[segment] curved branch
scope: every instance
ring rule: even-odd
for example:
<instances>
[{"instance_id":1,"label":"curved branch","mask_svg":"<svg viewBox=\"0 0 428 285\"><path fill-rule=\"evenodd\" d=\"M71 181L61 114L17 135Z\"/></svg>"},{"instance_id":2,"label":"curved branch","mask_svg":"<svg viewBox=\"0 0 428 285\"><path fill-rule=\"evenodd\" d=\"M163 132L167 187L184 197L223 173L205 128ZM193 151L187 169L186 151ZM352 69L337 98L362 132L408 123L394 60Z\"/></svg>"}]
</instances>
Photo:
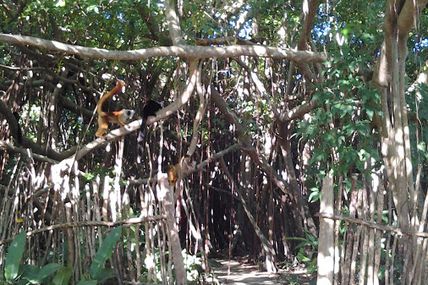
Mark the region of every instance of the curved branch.
<instances>
[{"instance_id":1,"label":"curved branch","mask_svg":"<svg viewBox=\"0 0 428 285\"><path fill-rule=\"evenodd\" d=\"M2 114L6 120L9 125L10 134L12 135L14 139L20 143L22 143L22 134L17 120L13 113L11 111L9 107L1 100L0 101L0 114Z\"/></svg>"},{"instance_id":2,"label":"curved branch","mask_svg":"<svg viewBox=\"0 0 428 285\"><path fill-rule=\"evenodd\" d=\"M310 46L310 38L312 29L316 15L317 10L319 2L318 0L304 0L303 3L303 26L300 34L300 38L298 42L298 50L308 50ZM297 64L300 70L304 75L310 82L314 82L317 80L316 75L307 64L303 64L299 62Z\"/></svg>"},{"instance_id":3,"label":"curved branch","mask_svg":"<svg viewBox=\"0 0 428 285\"><path fill-rule=\"evenodd\" d=\"M0 149L1 149L16 153L20 153L23 155L28 156L26 157L30 156L35 160L48 163L53 164L57 163L57 161L46 156L30 152L30 154L27 149L17 147L9 143L4 141L0 141Z\"/></svg>"},{"instance_id":4,"label":"curved branch","mask_svg":"<svg viewBox=\"0 0 428 285\"><path fill-rule=\"evenodd\" d=\"M421 12L428 2L428 0L406 0L400 12L397 20L397 24L399 32L399 36L405 40L408 38L410 30L415 27L418 20Z\"/></svg>"},{"instance_id":5,"label":"curved branch","mask_svg":"<svg viewBox=\"0 0 428 285\"><path fill-rule=\"evenodd\" d=\"M64 159L63 165L71 164L73 161L77 161L79 160L96 149L101 147L112 141L118 140L124 136L137 130L140 128L142 122L141 118L128 124L123 127L113 130L105 136L89 143L85 145L77 151L71 153L68 151L66 152L70 155ZM188 102L195 88L197 77L197 61L190 61L189 71L190 75L189 81L185 89L179 98L164 108L158 111L156 117L149 117L145 124L149 125L166 118L177 111Z\"/></svg>"},{"instance_id":6,"label":"curved branch","mask_svg":"<svg viewBox=\"0 0 428 285\"><path fill-rule=\"evenodd\" d=\"M195 89L196 84L198 76L198 60L192 60L189 64L189 81L185 89L179 98L175 99L176 100L164 108L158 111L156 117L151 117L147 120L147 124L151 124L158 121L166 118L180 109L188 102Z\"/></svg>"},{"instance_id":7,"label":"curved branch","mask_svg":"<svg viewBox=\"0 0 428 285\"><path fill-rule=\"evenodd\" d=\"M196 148L199 136L199 127L202 119L205 113L207 105L206 103L205 94L206 93L202 85L201 76L201 72L199 69L197 73L197 78L196 89L199 96L199 107L193 123L193 130L191 142L189 147L187 151L187 156L192 156Z\"/></svg>"},{"instance_id":8,"label":"curved branch","mask_svg":"<svg viewBox=\"0 0 428 285\"><path fill-rule=\"evenodd\" d=\"M314 0L310 1L309 0L305 0L303 4L303 26L301 30L299 42L298 40L298 49L301 50L307 50L309 47L310 37L312 29L314 23L319 2L318 0Z\"/></svg>"},{"instance_id":9,"label":"curved branch","mask_svg":"<svg viewBox=\"0 0 428 285\"><path fill-rule=\"evenodd\" d=\"M284 111L280 113L279 117L278 117L281 122L284 122L293 120L301 118L312 110L318 105L316 101L312 100L311 101L303 103L288 111Z\"/></svg>"},{"instance_id":10,"label":"curved branch","mask_svg":"<svg viewBox=\"0 0 428 285\"><path fill-rule=\"evenodd\" d=\"M62 106L72 112L76 114L81 115L85 117L91 119L94 115L96 113L86 108L81 105L75 103L66 97L64 96L58 96L58 100L61 105Z\"/></svg>"},{"instance_id":11,"label":"curved branch","mask_svg":"<svg viewBox=\"0 0 428 285\"><path fill-rule=\"evenodd\" d=\"M165 3L165 8L166 20L168 25L170 37L174 45L178 45L184 43L181 30L179 18L176 12L175 7L175 1L173 0L166 0Z\"/></svg>"},{"instance_id":12,"label":"curved branch","mask_svg":"<svg viewBox=\"0 0 428 285\"><path fill-rule=\"evenodd\" d=\"M64 152L60 153L50 148L43 147L24 137L22 137L21 146L23 147L17 147L5 142L2 142L0 147L3 149L6 149L13 152L18 152L26 155L26 151L25 148L29 148L34 153L40 155L36 157L38 160L51 162L54 161L59 161L70 156L76 151L76 146ZM14 138L17 139L17 137L19 126L17 122L15 117L8 106L4 102L0 100L0 112L5 118L9 124L9 127Z\"/></svg>"},{"instance_id":13,"label":"curved branch","mask_svg":"<svg viewBox=\"0 0 428 285\"><path fill-rule=\"evenodd\" d=\"M184 45L179 45L167 47L166 46L143 49L123 51L94 48L65 44L61 42L41 39L36 37L7 34L0 33L0 42L23 46L27 45L54 52L60 52L68 54L77 55L88 58L98 59L136 61L145 60L154 57L175 56L192 59L205 58L220 58L244 56L267 57L303 62L323 62L328 58L325 54L306 51L299 51L291 49L285 49L260 45L234 45L222 47L207 47Z\"/></svg>"}]
</instances>

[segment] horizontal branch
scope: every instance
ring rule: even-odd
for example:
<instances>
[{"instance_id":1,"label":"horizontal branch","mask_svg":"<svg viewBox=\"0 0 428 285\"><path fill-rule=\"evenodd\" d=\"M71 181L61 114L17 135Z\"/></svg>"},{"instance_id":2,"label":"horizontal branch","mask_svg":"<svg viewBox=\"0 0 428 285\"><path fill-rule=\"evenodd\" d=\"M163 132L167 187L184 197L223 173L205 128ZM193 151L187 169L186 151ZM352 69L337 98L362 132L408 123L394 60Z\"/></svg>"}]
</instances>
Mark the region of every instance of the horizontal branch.
<instances>
[{"instance_id":1,"label":"horizontal branch","mask_svg":"<svg viewBox=\"0 0 428 285\"><path fill-rule=\"evenodd\" d=\"M235 151L240 149L240 145L237 143L236 143L223 150L217 152L207 157L208 158L196 166L193 172L199 170L201 170L208 165L214 161L225 156L227 154Z\"/></svg>"},{"instance_id":2,"label":"horizontal branch","mask_svg":"<svg viewBox=\"0 0 428 285\"><path fill-rule=\"evenodd\" d=\"M227 154L237 150L240 148L239 144L233 144L227 148L211 155L205 160L203 161L194 168L183 174L184 177L189 175L197 171L199 171L206 167L211 163L216 160L226 155ZM136 179L129 179L128 181L129 185L137 185L148 184L158 180L157 174L156 174L151 177Z\"/></svg>"},{"instance_id":3,"label":"horizontal branch","mask_svg":"<svg viewBox=\"0 0 428 285\"><path fill-rule=\"evenodd\" d=\"M52 164L58 163L57 162L57 160L52 159L47 156L43 155L40 155L36 153L30 152L25 148L17 147L8 142L1 140L0 141L0 149L5 150L16 153L20 153L25 156L30 157L30 156L35 160L45 162Z\"/></svg>"},{"instance_id":4,"label":"horizontal branch","mask_svg":"<svg viewBox=\"0 0 428 285\"><path fill-rule=\"evenodd\" d=\"M51 225L43 228L30 231L26 232L26 236L29 237L38 233L60 229L82 227L108 227L127 226L144 223L161 221L166 219L166 215L158 215L156 216L141 217L131 218L124 220L115 222L103 221L86 221L67 223ZM10 239L0 240L0 245L10 242L14 238L8 238Z\"/></svg>"},{"instance_id":5,"label":"horizontal branch","mask_svg":"<svg viewBox=\"0 0 428 285\"><path fill-rule=\"evenodd\" d=\"M362 225L373 229L376 229L381 231L390 232L400 236L406 235L410 236L414 236L424 238L428 238L428 233L426 232L416 232L404 231L397 227L392 226L388 225L384 225L359 219L340 215L334 215L323 213L319 213L316 215L322 218L336 220L341 220L347 222L347 223L356 224Z\"/></svg>"},{"instance_id":6,"label":"horizontal branch","mask_svg":"<svg viewBox=\"0 0 428 285\"><path fill-rule=\"evenodd\" d=\"M325 54L307 51L301 51L290 49L264 46L262 45L233 45L221 47L206 47L186 45L166 46L124 51L102 49L98 48L93 48L67 44L61 42L46 40L34 37L0 33L0 42L2 42L14 45L29 46L35 47L53 52L60 52L95 59L119 60L132 61L146 60L155 57L175 56L185 58L220 58L244 56L266 57L282 59L287 59L300 62L323 62L327 58Z\"/></svg>"},{"instance_id":7,"label":"horizontal branch","mask_svg":"<svg viewBox=\"0 0 428 285\"><path fill-rule=\"evenodd\" d=\"M303 103L302 104L297 106L293 109L288 111L281 112L279 116L279 121L284 122L302 118L303 116L313 110L319 104L313 100L311 100L311 101Z\"/></svg>"}]
</instances>

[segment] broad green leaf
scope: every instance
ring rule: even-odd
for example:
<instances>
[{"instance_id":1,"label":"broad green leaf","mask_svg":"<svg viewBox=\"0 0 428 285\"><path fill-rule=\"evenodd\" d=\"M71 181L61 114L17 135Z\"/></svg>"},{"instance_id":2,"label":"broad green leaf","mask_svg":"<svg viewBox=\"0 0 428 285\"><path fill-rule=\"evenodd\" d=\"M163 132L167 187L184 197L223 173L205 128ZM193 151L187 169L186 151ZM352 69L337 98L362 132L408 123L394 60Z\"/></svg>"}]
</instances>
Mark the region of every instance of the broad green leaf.
<instances>
[{"instance_id":1,"label":"broad green leaf","mask_svg":"<svg viewBox=\"0 0 428 285\"><path fill-rule=\"evenodd\" d=\"M112 269L108 268L101 268L100 272L99 273L97 278L96 278L99 283L102 284L107 280L115 277L115 275Z\"/></svg>"},{"instance_id":2,"label":"broad green leaf","mask_svg":"<svg viewBox=\"0 0 428 285\"><path fill-rule=\"evenodd\" d=\"M64 267L60 269L59 269L56 274L52 281L53 284L56 285L65 285L69 284L69 281L71 277L72 273L72 269L69 267Z\"/></svg>"},{"instance_id":3,"label":"broad green leaf","mask_svg":"<svg viewBox=\"0 0 428 285\"><path fill-rule=\"evenodd\" d=\"M46 265L42 267L38 273L38 279L40 282L41 283L47 278L51 276L62 267L62 265L55 263L49 263L51 264L46 264Z\"/></svg>"},{"instance_id":4,"label":"broad green leaf","mask_svg":"<svg viewBox=\"0 0 428 285\"><path fill-rule=\"evenodd\" d=\"M116 244L121 237L122 227L117 227L110 232L103 241L94 258L90 267L90 271L91 277L98 280L103 277L101 273L105 263L111 256L114 248Z\"/></svg>"},{"instance_id":5,"label":"broad green leaf","mask_svg":"<svg viewBox=\"0 0 428 285\"><path fill-rule=\"evenodd\" d=\"M17 278L19 271L20 263L25 249L26 237L26 233L24 232L19 233L8 247L6 258L5 260L4 275L6 282L10 282Z\"/></svg>"},{"instance_id":6,"label":"broad green leaf","mask_svg":"<svg viewBox=\"0 0 428 285\"><path fill-rule=\"evenodd\" d=\"M26 284L40 284L40 282L38 276L39 269L37 266L28 264L24 264L22 267L22 275L20 279L26 281L25 285Z\"/></svg>"}]
</instances>

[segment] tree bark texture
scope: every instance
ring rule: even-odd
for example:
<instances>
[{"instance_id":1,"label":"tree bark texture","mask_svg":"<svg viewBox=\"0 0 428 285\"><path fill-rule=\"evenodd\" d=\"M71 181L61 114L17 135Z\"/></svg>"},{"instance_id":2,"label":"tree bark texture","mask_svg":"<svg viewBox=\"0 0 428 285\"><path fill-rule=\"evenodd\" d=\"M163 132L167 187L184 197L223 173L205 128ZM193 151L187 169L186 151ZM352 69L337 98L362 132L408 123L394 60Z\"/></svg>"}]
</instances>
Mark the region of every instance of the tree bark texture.
<instances>
[{"instance_id":1,"label":"tree bark texture","mask_svg":"<svg viewBox=\"0 0 428 285\"><path fill-rule=\"evenodd\" d=\"M318 257L317 261L318 267L317 284L328 285L333 284L334 270L334 224L335 224L334 220L321 218L320 221L318 253ZM323 181L322 190L321 188L322 195L320 207L320 212L328 215L334 213L334 202L333 179L331 176L326 176Z\"/></svg>"}]
</instances>

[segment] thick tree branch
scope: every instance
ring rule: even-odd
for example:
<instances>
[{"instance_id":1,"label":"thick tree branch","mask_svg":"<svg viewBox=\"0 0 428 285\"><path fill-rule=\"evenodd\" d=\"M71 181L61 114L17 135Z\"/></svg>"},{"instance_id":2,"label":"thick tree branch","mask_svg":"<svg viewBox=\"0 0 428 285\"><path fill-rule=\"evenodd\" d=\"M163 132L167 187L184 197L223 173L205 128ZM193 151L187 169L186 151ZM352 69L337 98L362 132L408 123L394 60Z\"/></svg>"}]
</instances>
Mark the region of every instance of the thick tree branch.
<instances>
[{"instance_id":1,"label":"thick tree branch","mask_svg":"<svg viewBox=\"0 0 428 285\"><path fill-rule=\"evenodd\" d=\"M166 0L165 3L165 10L166 18L169 30L170 37L174 45L179 45L184 43L184 38L183 40L180 24L179 17L176 12L175 7L175 1L173 0Z\"/></svg>"},{"instance_id":2,"label":"thick tree branch","mask_svg":"<svg viewBox=\"0 0 428 285\"><path fill-rule=\"evenodd\" d=\"M6 120L9 125L10 134L14 137L15 141L20 141L18 140L23 139L19 137L20 135L22 138L22 134L20 134L20 129L17 120L8 106L1 100L0 101L0 112Z\"/></svg>"},{"instance_id":3,"label":"thick tree branch","mask_svg":"<svg viewBox=\"0 0 428 285\"><path fill-rule=\"evenodd\" d=\"M205 47L185 45L181 45L166 47L158 47L143 49L123 51L102 49L98 48L90 48L81 46L65 44L57 41L51 41L33 37L0 33L0 42L16 45L37 47L38 48L53 52L58 52L75 55L88 58L97 59L118 60L135 61L146 60L153 57L176 56L184 58L220 58L244 56L267 57L303 62L323 62L327 58L325 54L306 51L298 51L291 49L286 49L257 45L250 46L248 45L234 45L222 47Z\"/></svg>"},{"instance_id":4,"label":"thick tree branch","mask_svg":"<svg viewBox=\"0 0 428 285\"><path fill-rule=\"evenodd\" d=\"M234 44L245 45L254 45L255 43L249 40L242 39L238 37L230 36L225 36L227 37L209 38L200 38L195 40L196 45L204 46L217 45L224 45L234 43Z\"/></svg>"},{"instance_id":5,"label":"thick tree branch","mask_svg":"<svg viewBox=\"0 0 428 285\"><path fill-rule=\"evenodd\" d=\"M199 107L193 123L193 130L191 142L189 147L187 151L187 156L192 156L196 148L199 136L199 129L200 123L205 113L207 105L206 102L205 97L206 93L202 85L201 76L201 72L202 71L198 70L197 75L196 89L199 96Z\"/></svg>"},{"instance_id":6,"label":"thick tree branch","mask_svg":"<svg viewBox=\"0 0 428 285\"><path fill-rule=\"evenodd\" d=\"M28 149L26 149L18 147L15 146L10 143L4 141L0 141L0 149L6 150L10 152L16 153L20 153L26 156L31 156L35 160L45 162L52 164L58 163L57 162L57 161L45 156L30 152L28 152Z\"/></svg>"},{"instance_id":7,"label":"thick tree branch","mask_svg":"<svg viewBox=\"0 0 428 285\"><path fill-rule=\"evenodd\" d=\"M21 153L26 154L25 148L29 148L34 153L41 156L37 156L38 160L47 161L47 160L54 161L59 161L71 155L76 151L76 146L66 151L61 153L57 152L52 149L44 147L31 141L23 136L22 138L21 147L12 146L12 145L2 141L1 148L6 149L13 152L17 152ZM0 100L0 112L5 118L9 124L9 127L13 136L16 138L18 131L19 126L13 114L3 101Z\"/></svg>"},{"instance_id":8,"label":"thick tree branch","mask_svg":"<svg viewBox=\"0 0 428 285\"><path fill-rule=\"evenodd\" d=\"M308 50L310 47L311 33L318 6L318 0L304 0L303 3L303 26L300 34L300 38L298 44L298 50ZM314 82L316 81L316 76L309 66L305 63L297 62L297 64L300 70L309 81Z\"/></svg>"},{"instance_id":9,"label":"thick tree branch","mask_svg":"<svg viewBox=\"0 0 428 285\"><path fill-rule=\"evenodd\" d=\"M301 31L299 40L298 45L298 49L301 50L306 50L310 47L309 45L312 28L315 19L317 8L318 10L318 0L305 0L303 4L303 26Z\"/></svg>"},{"instance_id":10,"label":"thick tree branch","mask_svg":"<svg viewBox=\"0 0 428 285\"><path fill-rule=\"evenodd\" d=\"M406 0L401 10L399 15L397 24L398 28L399 36L407 40L407 38L411 29L416 26L417 20L419 17L421 12L428 2L428 0Z\"/></svg>"},{"instance_id":11,"label":"thick tree branch","mask_svg":"<svg viewBox=\"0 0 428 285\"><path fill-rule=\"evenodd\" d=\"M291 110L281 112L279 116L279 120L282 122L290 121L296 119L301 118L312 110L317 106L317 103L313 100L311 100L311 101L303 103L302 104L297 106Z\"/></svg>"},{"instance_id":12,"label":"thick tree branch","mask_svg":"<svg viewBox=\"0 0 428 285\"><path fill-rule=\"evenodd\" d=\"M78 161L86 155L103 146L110 142L117 140L130 133L139 129L141 125L141 119L132 122L124 126L125 127L115 129L102 138L99 138L85 145L76 151L73 152L67 151L68 156L61 159L64 166L64 170L69 170L74 161ZM187 103L194 91L196 83L198 70L197 67L197 61L190 61L189 71L190 75L189 82L180 97L175 100L175 101L159 111L158 112L156 117L150 117L146 123L148 125L166 118L180 109L183 105Z\"/></svg>"}]
</instances>

